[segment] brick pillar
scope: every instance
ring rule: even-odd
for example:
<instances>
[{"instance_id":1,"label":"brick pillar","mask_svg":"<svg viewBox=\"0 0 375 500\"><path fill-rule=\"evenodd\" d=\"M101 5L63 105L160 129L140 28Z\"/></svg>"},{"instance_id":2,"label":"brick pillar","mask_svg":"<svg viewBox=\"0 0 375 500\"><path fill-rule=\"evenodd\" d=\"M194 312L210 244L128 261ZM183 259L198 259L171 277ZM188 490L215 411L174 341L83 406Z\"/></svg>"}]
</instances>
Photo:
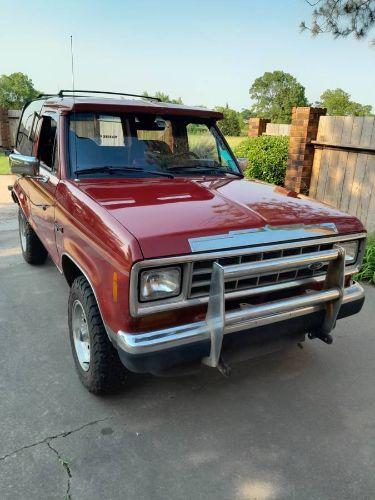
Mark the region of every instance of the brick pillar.
<instances>
[{"instance_id":1,"label":"brick pillar","mask_svg":"<svg viewBox=\"0 0 375 500\"><path fill-rule=\"evenodd\" d=\"M318 130L320 116L327 114L325 108L302 107L294 107L292 111L292 117L287 167L285 181L285 187L298 193L308 194L311 178L312 169L314 157L314 148L311 141L316 139Z\"/></svg>"},{"instance_id":2,"label":"brick pillar","mask_svg":"<svg viewBox=\"0 0 375 500\"><path fill-rule=\"evenodd\" d=\"M8 110L4 109L5 108L0 108L0 130L1 144L2 148L7 149L11 149L12 145L9 121L8 114Z\"/></svg>"},{"instance_id":3,"label":"brick pillar","mask_svg":"<svg viewBox=\"0 0 375 500\"><path fill-rule=\"evenodd\" d=\"M256 137L262 135L266 130L266 126L270 121L269 119L259 118L250 118L249 121L248 136L251 137Z\"/></svg>"}]
</instances>

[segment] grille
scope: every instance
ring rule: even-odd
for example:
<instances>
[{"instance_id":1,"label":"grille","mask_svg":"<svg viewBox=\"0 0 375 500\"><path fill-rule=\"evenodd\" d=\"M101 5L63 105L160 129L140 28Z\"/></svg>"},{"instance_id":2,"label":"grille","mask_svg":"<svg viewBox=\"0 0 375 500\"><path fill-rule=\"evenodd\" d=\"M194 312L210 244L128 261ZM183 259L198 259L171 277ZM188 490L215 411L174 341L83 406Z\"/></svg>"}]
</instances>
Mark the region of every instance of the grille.
<instances>
[{"instance_id":1,"label":"grille","mask_svg":"<svg viewBox=\"0 0 375 500\"><path fill-rule=\"evenodd\" d=\"M216 262L223 266L235 265L250 262L281 258L290 256L317 252L334 248L332 243L321 243L323 244L290 248L282 250L275 250L236 256L232 256L209 260L199 261L193 263L191 283L190 285L189 298L195 298L209 296L212 269L213 263ZM312 270L305 268L294 271L283 271L276 273L266 273L246 278L225 282L225 292L227 293L255 288L261 286L265 286L302 279L312 278L326 273L328 264L326 264L318 270Z\"/></svg>"}]
</instances>

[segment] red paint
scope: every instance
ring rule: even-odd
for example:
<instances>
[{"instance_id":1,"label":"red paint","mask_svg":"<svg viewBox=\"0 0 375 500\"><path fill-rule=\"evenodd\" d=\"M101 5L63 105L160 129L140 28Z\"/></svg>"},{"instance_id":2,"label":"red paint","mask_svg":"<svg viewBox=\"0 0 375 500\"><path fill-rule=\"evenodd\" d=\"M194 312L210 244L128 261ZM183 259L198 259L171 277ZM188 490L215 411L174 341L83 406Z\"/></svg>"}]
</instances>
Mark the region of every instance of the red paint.
<instances>
[{"instance_id":1,"label":"red paint","mask_svg":"<svg viewBox=\"0 0 375 500\"><path fill-rule=\"evenodd\" d=\"M121 99L81 98L64 97L64 100L58 99L54 102L48 100L48 107L56 109L60 112L65 114L70 113L73 109L78 112L86 112L91 111L112 113L119 112L140 113L156 113L164 115L170 114L174 116L196 116L202 118L211 118L215 120L219 120L223 118L223 113L200 107L190 107L181 105L177 105L154 101L144 101L132 99Z\"/></svg>"},{"instance_id":2,"label":"red paint","mask_svg":"<svg viewBox=\"0 0 375 500\"><path fill-rule=\"evenodd\" d=\"M308 199L292 198L273 186L239 179L216 178L84 179L79 182L67 178L67 168L65 163L66 137L64 130L65 116L72 108L73 102L70 98L47 104L49 109L59 112L60 161L57 175L50 175L50 181L46 184L21 178L13 188L21 207L33 228L46 246L59 269L63 270L65 260L68 255L81 267L93 286L105 323L114 331L139 329L147 320L134 320L130 317L128 304L129 290L129 274L133 263L142 259L191 253L188 238L225 233L231 230L259 228L267 224L274 226L301 223L310 224L334 221L340 233L351 233L363 231L363 227L358 219ZM207 110L191 109L154 103L147 104L124 101L114 101L110 106L107 100L77 100L76 110L101 109L123 111L153 112L196 115L218 119L222 115ZM188 311L161 315L159 324L178 321L175 316L191 319L202 311ZM117 273L118 301L113 300L113 272ZM48 205L46 210L31 204L30 200ZM63 229L63 233L54 231L56 221Z\"/></svg>"},{"instance_id":3,"label":"red paint","mask_svg":"<svg viewBox=\"0 0 375 500\"><path fill-rule=\"evenodd\" d=\"M108 180L101 179L80 181L79 189L86 193L109 213L137 239L145 258L150 258L190 253L188 238L225 233L232 230L259 228L265 225L285 225L301 223L310 224L325 222L334 222L341 233L351 233L363 230L361 223L355 218L310 200L287 197L276 192L274 186L239 179L227 180L213 178L209 180L181 178L173 179L120 179Z\"/></svg>"}]
</instances>

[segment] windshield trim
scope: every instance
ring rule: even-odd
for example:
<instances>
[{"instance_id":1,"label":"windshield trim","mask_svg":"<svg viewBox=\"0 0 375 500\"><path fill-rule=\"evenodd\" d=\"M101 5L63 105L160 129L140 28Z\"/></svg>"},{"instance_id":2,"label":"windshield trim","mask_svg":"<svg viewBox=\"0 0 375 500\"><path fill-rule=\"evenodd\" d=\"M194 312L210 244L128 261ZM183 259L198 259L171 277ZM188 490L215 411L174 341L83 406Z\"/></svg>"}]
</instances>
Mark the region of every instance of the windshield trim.
<instances>
[{"instance_id":1,"label":"windshield trim","mask_svg":"<svg viewBox=\"0 0 375 500\"><path fill-rule=\"evenodd\" d=\"M145 113L136 113L133 111L126 111L122 112L118 111L113 111L109 109L107 111L103 109L104 110L100 110L100 114L108 113L112 116L116 116L120 117L129 115L133 116L137 114L145 114L159 116L167 120L174 120L172 119L187 121L191 123L200 123L205 124L208 128L213 130L213 134L216 139L222 141L228 152L237 170L232 170L228 168L227 172L217 172L217 174L206 174L207 177L221 177L227 174L232 174L239 178L244 178L244 175L232 150L217 124L217 119L210 117L205 117L190 115L177 115L170 113L161 114L153 110ZM71 117L75 115L75 112L70 112L65 121L65 139L66 143L65 152L66 170L67 178L76 179L78 171L74 169L71 163L69 141L70 139L69 134L71 119ZM186 177L197 177L205 176L202 172L192 173L185 173ZM99 110L87 111L94 114L98 112ZM155 175L150 173L150 178L156 178ZM178 172L173 172L175 177L179 176ZM141 173L147 174L147 170ZM141 178L147 178L146 174L145 176Z\"/></svg>"}]
</instances>

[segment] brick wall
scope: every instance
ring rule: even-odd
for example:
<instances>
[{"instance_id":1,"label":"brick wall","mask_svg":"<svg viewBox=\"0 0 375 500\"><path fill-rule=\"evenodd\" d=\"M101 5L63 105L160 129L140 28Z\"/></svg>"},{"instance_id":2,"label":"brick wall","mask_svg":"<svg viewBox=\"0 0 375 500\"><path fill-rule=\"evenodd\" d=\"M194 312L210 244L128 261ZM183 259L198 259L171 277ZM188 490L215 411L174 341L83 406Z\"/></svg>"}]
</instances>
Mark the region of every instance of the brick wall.
<instances>
[{"instance_id":1,"label":"brick wall","mask_svg":"<svg viewBox=\"0 0 375 500\"><path fill-rule=\"evenodd\" d=\"M287 168L285 180L285 187L299 193L308 194L311 178L312 169L314 157L314 148L310 141L316 139L317 135L320 116L326 115L326 109L322 108L302 107L295 107L292 111L292 117Z\"/></svg>"},{"instance_id":2,"label":"brick wall","mask_svg":"<svg viewBox=\"0 0 375 500\"><path fill-rule=\"evenodd\" d=\"M269 119L259 118L250 118L249 121L248 136L251 137L257 137L263 134L266 130L266 126L270 121Z\"/></svg>"}]
</instances>

